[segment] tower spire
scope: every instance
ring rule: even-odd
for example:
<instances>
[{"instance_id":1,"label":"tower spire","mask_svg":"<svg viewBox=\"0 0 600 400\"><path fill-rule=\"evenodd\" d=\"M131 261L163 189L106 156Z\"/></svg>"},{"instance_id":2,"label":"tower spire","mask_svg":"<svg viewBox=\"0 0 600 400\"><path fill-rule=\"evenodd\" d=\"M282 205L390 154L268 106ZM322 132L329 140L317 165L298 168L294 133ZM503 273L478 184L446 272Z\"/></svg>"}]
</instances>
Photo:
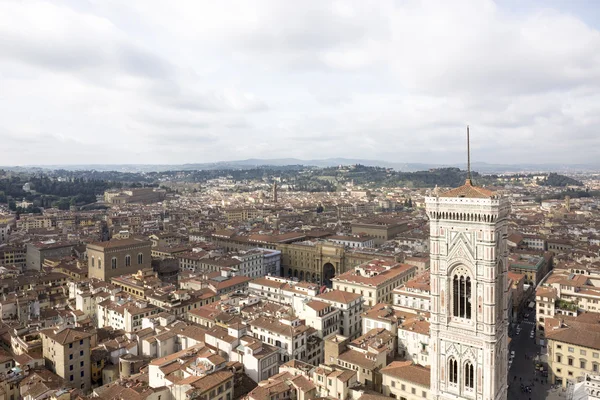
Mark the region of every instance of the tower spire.
<instances>
[{"instance_id":1,"label":"tower spire","mask_svg":"<svg viewBox=\"0 0 600 400\"><path fill-rule=\"evenodd\" d=\"M467 125L467 175L466 184L471 185L472 185L471 167L470 158L470 140L469 125Z\"/></svg>"}]
</instances>

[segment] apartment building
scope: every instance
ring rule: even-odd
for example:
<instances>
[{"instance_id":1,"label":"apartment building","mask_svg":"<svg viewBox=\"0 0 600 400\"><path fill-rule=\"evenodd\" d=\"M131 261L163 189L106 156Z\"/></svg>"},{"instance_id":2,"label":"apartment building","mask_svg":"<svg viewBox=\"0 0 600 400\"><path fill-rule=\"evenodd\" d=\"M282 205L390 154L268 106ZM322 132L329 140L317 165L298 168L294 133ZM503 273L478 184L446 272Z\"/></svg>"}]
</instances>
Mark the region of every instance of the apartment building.
<instances>
[{"instance_id":1,"label":"apartment building","mask_svg":"<svg viewBox=\"0 0 600 400\"><path fill-rule=\"evenodd\" d=\"M516 273L523 274L525 277L525 284L530 285L537 285L544 276L550 271L552 264L552 254L549 252L539 254L523 253L514 253L510 255L508 260L509 264L509 270Z\"/></svg>"},{"instance_id":2,"label":"apartment building","mask_svg":"<svg viewBox=\"0 0 600 400\"><path fill-rule=\"evenodd\" d=\"M552 384L561 384L564 388L569 384L573 384L582 380L589 374L599 375L600 371L600 313L584 313L577 317L548 318L545 323L548 354L549 379Z\"/></svg>"},{"instance_id":3,"label":"apartment building","mask_svg":"<svg viewBox=\"0 0 600 400\"><path fill-rule=\"evenodd\" d=\"M378 303L391 303L393 299L393 290L413 277L417 269L415 266L382 260L376 259L358 266L351 270L332 278L333 287L337 290L341 290L362 295L365 307L371 307Z\"/></svg>"},{"instance_id":4,"label":"apartment building","mask_svg":"<svg viewBox=\"0 0 600 400\"><path fill-rule=\"evenodd\" d=\"M254 381L258 383L271 377L278 373L279 363L279 348L266 344L259 340L250 336L245 335L240 338L239 343L235 350L231 355L231 361L238 361L244 365L244 372Z\"/></svg>"},{"instance_id":5,"label":"apartment building","mask_svg":"<svg viewBox=\"0 0 600 400\"><path fill-rule=\"evenodd\" d=\"M47 368L65 380L65 383L74 388L80 389L85 392L89 391L91 387L91 370L90 353L92 334L84 331L79 328L52 328L40 331L42 341L43 355L45 362Z\"/></svg>"},{"instance_id":6,"label":"apartment building","mask_svg":"<svg viewBox=\"0 0 600 400\"><path fill-rule=\"evenodd\" d=\"M26 259L27 251L26 247L16 246L10 246L8 245L0 248L0 267L6 267L15 266L21 270L25 268L27 263Z\"/></svg>"},{"instance_id":7,"label":"apartment building","mask_svg":"<svg viewBox=\"0 0 600 400\"><path fill-rule=\"evenodd\" d=\"M351 388L357 385L357 372L353 370L349 370L333 365L320 365L313 370L312 379L313 384L316 385L318 395L323 398L338 399L345 399L349 397Z\"/></svg>"},{"instance_id":8,"label":"apartment building","mask_svg":"<svg viewBox=\"0 0 600 400\"><path fill-rule=\"evenodd\" d=\"M26 215L20 217L20 219L16 221L17 230L23 230L28 231L34 229L48 229L52 227L52 221L51 217L43 216Z\"/></svg>"},{"instance_id":9,"label":"apartment building","mask_svg":"<svg viewBox=\"0 0 600 400\"><path fill-rule=\"evenodd\" d=\"M262 251L258 249L253 249L245 251L240 251L231 258L241 261L236 267L239 275L242 275L251 278L255 278L267 275L266 274L264 263L264 255Z\"/></svg>"},{"instance_id":10,"label":"apartment building","mask_svg":"<svg viewBox=\"0 0 600 400\"><path fill-rule=\"evenodd\" d=\"M148 368L149 384L150 388L168 387L172 400L185 400L191 398L196 398L200 400L233 400L233 373L225 368L226 360L200 344L170 355L152 360Z\"/></svg>"},{"instance_id":11,"label":"apartment building","mask_svg":"<svg viewBox=\"0 0 600 400\"><path fill-rule=\"evenodd\" d=\"M371 248L375 246L375 239L369 236L364 235L350 236L346 236L335 235L327 237L327 240L335 243L343 245L350 248Z\"/></svg>"},{"instance_id":12,"label":"apartment building","mask_svg":"<svg viewBox=\"0 0 600 400\"><path fill-rule=\"evenodd\" d=\"M387 241L392 239L397 235L408 230L409 227L407 222L384 218L373 218L367 219L352 224L352 234L355 235L362 234L370 236L374 238L374 245L380 245Z\"/></svg>"},{"instance_id":13,"label":"apartment building","mask_svg":"<svg viewBox=\"0 0 600 400\"><path fill-rule=\"evenodd\" d=\"M430 389L431 372L430 368L414 364L410 361L394 361L387 366L381 369L383 395L392 398L410 400L415 400L432 399Z\"/></svg>"},{"instance_id":14,"label":"apartment building","mask_svg":"<svg viewBox=\"0 0 600 400\"><path fill-rule=\"evenodd\" d=\"M353 339L357 337L361 334L361 328L360 317L363 310L363 302L362 297L360 294L336 290L329 290L326 292L315 296L314 299L330 304L340 311L340 319L339 334Z\"/></svg>"},{"instance_id":15,"label":"apartment building","mask_svg":"<svg viewBox=\"0 0 600 400\"><path fill-rule=\"evenodd\" d=\"M310 400L317 397L316 387L309 377L302 374L294 374L287 371L283 371L267 380L263 381L247 395L248 400Z\"/></svg>"},{"instance_id":16,"label":"apartment building","mask_svg":"<svg viewBox=\"0 0 600 400\"><path fill-rule=\"evenodd\" d=\"M292 306L298 311L303 318L307 315L308 311L304 312L306 310L308 302L314 300L331 305L335 309L339 310L339 333L343 335L347 335L353 338L357 337L361 331L359 319L362 311L362 299L360 294L352 293L336 290L328 290L327 292L319 294L321 290L320 286L316 284L305 282L297 282L283 278L272 276L265 276L267 277L255 279L249 283L248 290L250 294L257 296L265 300ZM325 335L326 336L333 333L334 329L328 329L332 330ZM314 326L309 324L317 329L318 324Z\"/></svg>"},{"instance_id":17,"label":"apartment building","mask_svg":"<svg viewBox=\"0 0 600 400\"><path fill-rule=\"evenodd\" d=\"M77 243L73 242L63 242L52 240L41 242L27 243L26 248L26 264L25 269L28 270L40 271L45 258L52 258L57 259L69 256L71 256L74 248Z\"/></svg>"},{"instance_id":18,"label":"apartment building","mask_svg":"<svg viewBox=\"0 0 600 400\"><path fill-rule=\"evenodd\" d=\"M381 386L378 380L378 371L386 365L393 357L396 351L396 344L395 335L383 329L375 329L368 332L364 335L352 341L345 337L337 335L331 336L325 340L325 364L333 364L357 372L357 383L365 386L370 389L379 390Z\"/></svg>"},{"instance_id":19,"label":"apartment building","mask_svg":"<svg viewBox=\"0 0 600 400\"><path fill-rule=\"evenodd\" d=\"M110 296L113 297L97 303L96 319L98 328L109 327L116 329L121 329L128 333L138 331L142 329L142 319L159 313L160 309L150 304L144 300L130 300L123 296Z\"/></svg>"},{"instance_id":20,"label":"apartment building","mask_svg":"<svg viewBox=\"0 0 600 400\"><path fill-rule=\"evenodd\" d=\"M304 324L297 318L284 317L279 319L272 317L261 316L253 320L249 324L253 336L265 343L279 348L280 362L284 363L290 360L295 359L307 362L315 365L323 361L323 343L318 333L315 329Z\"/></svg>"},{"instance_id":21,"label":"apartment building","mask_svg":"<svg viewBox=\"0 0 600 400\"><path fill-rule=\"evenodd\" d=\"M417 267L417 274L421 274L422 273L430 268L430 260L429 256L408 256L410 257L405 257L404 262L404 263L409 265L413 265Z\"/></svg>"},{"instance_id":22,"label":"apartment building","mask_svg":"<svg viewBox=\"0 0 600 400\"><path fill-rule=\"evenodd\" d=\"M299 317L305 320L306 325L313 328L317 331L320 338L325 338L333 334L338 334L340 329L340 321L341 311L329 303L317 300L309 300L301 303L299 306L294 308L294 310Z\"/></svg>"},{"instance_id":23,"label":"apartment building","mask_svg":"<svg viewBox=\"0 0 600 400\"><path fill-rule=\"evenodd\" d=\"M405 318L398 324L397 336L398 348L398 355L404 359L409 360L419 365L430 366L430 323L422 316L416 315Z\"/></svg>"},{"instance_id":24,"label":"apartment building","mask_svg":"<svg viewBox=\"0 0 600 400\"><path fill-rule=\"evenodd\" d=\"M393 304L396 308L406 310L412 310L416 312L429 312L431 308L430 295L430 271L426 270L393 290Z\"/></svg>"}]
</instances>

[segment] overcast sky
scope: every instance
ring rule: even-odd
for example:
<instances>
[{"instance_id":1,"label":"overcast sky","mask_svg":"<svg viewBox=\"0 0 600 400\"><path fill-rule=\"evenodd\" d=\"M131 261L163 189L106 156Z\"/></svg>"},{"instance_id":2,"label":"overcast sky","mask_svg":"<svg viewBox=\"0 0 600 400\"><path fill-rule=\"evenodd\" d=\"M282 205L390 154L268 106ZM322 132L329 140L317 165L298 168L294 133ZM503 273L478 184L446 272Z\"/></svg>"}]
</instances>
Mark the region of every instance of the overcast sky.
<instances>
[{"instance_id":1,"label":"overcast sky","mask_svg":"<svg viewBox=\"0 0 600 400\"><path fill-rule=\"evenodd\" d=\"M504 1L327 1L323 0L225 1L81 0L44 2L1 0L0 9L0 165L108 163L184 163L257 158L317 158L344 157L405 162L455 163L464 161L465 124L471 124L473 160L494 163L600 163L600 2L594 0Z\"/></svg>"}]
</instances>

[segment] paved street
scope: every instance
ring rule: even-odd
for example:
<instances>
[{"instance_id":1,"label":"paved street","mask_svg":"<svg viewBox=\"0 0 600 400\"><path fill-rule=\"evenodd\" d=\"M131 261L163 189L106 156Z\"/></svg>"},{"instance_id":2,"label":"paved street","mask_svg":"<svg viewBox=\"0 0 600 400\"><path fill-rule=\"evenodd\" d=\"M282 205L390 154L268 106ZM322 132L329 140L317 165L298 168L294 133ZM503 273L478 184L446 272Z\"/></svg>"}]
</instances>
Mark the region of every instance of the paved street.
<instances>
[{"instance_id":1,"label":"paved street","mask_svg":"<svg viewBox=\"0 0 600 400\"><path fill-rule=\"evenodd\" d=\"M509 384L508 399L520 400L537 399L566 399L565 393L560 389L556 390L552 390L549 384L542 384L541 381L547 379L541 377L541 373L535 371L535 358L538 354L540 347L534 343L534 339L530 338L530 332L535 329L535 317L534 312L531 312L528 318L520 323L521 331L519 335L513 332L512 339L509 351L515 351L515 358L508 373L509 377ZM523 393L521 390L521 384L532 387L532 393Z\"/></svg>"}]
</instances>

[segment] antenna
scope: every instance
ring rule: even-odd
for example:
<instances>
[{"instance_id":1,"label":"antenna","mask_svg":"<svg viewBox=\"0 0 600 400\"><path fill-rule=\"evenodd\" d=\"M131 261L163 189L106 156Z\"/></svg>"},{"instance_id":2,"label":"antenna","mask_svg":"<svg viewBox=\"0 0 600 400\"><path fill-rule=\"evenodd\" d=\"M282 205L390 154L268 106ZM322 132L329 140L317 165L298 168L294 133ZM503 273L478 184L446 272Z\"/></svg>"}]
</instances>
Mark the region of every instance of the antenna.
<instances>
[{"instance_id":1,"label":"antenna","mask_svg":"<svg viewBox=\"0 0 600 400\"><path fill-rule=\"evenodd\" d=\"M470 156L470 138L469 127L467 124L467 155L468 159L467 166L467 177L466 184L472 185L471 169Z\"/></svg>"}]
</instances>

